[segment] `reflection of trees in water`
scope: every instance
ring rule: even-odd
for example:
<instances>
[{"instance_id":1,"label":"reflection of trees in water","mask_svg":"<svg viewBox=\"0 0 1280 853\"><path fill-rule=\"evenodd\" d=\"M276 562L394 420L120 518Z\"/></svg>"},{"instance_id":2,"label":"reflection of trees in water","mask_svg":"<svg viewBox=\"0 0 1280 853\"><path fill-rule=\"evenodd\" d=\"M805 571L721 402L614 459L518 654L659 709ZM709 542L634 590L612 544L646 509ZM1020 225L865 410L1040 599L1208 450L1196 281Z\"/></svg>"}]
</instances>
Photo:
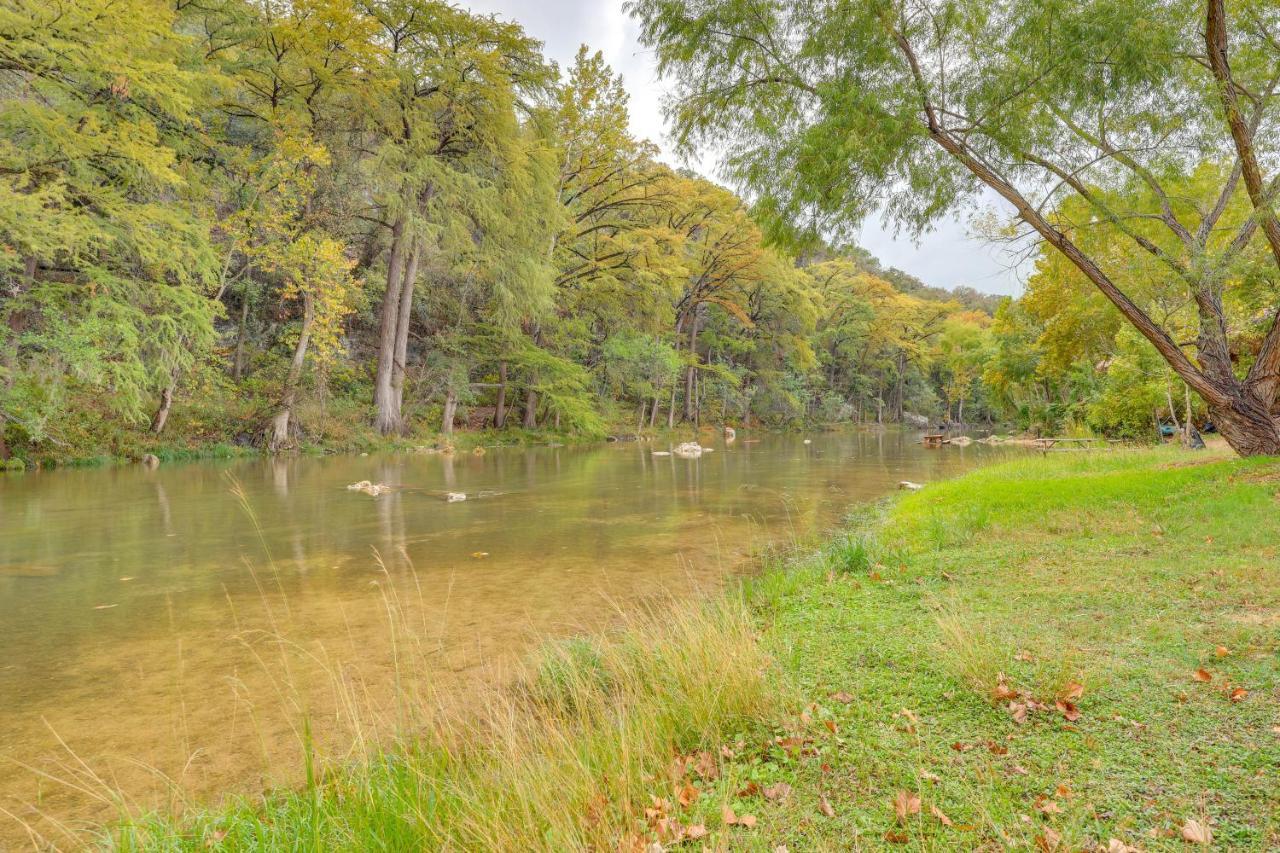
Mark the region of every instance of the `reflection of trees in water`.
<instances>
[{"instance_id":1,"label":"reflection of trees in water","mask_svg":"<svg viewBox=\"0 0 1280 853\"><path fill-rule=\"evenodd\" d=\"M594 578L604 569L637 574L663 571L680 554L715 554L713 524L726 542L796 534L838 520L845 502L881 494L900 479L936 480L970 464L977 448L923 451L899 431L818 436L810 448L789 437L721 447L697 460L652 456L653 445L496 451L483 456L286 457L237 463L60 472L6 481L0 520L0 566L48 567L57 577L15 577L0 569L0 644L7 659L55 674L87 644L156 637L171 643L169 600L180 629L189 612L207 605L212 614L261 595L244 561L277 574L265 588L308 597L364 597L376 575L374 548L394 575L407 577L411 561L427 595L448 597L447 578L456 573L455 599L471 586L484 591L476 606L502 607L508 598L557 609L558 577ZM262 528L262 539L229 491L228 470L242 483ZM364 478L401 487L377 499L346 491L344 485ZM432 491L467 490L471 500L446 505ZM486 489L503 493L496 498L475 497ZM119 604L111 611L94 611L99 604Z\"/></svg>"},{"instance_id":2,"label":"reflection of trees in water","mask_svg":"<svg viewBox=\"0 0 1280 853\"><path fill-rule=\"evenodd\" d=\"M0 649L10 670L0 670L0 729L39 732L43 713L84 743L86 720L129 719L101 745L126 750L162 738L166 725L189 734L194 745L231 736L221 730L246 713L236 691L262 702L273 686L253 675L256 656L277 652L268 635L277 628L300 643L298 655L349 654L372 684L392 681L387 602L430 641L432 660L446 672L473 673L482 663L514 654L537 636L589 627L624 605L715 582L750 549L838 521L848 501L884 494L900 479L934 480L972 462L972 450L924 451L897 432L818 436L810 448L789 437L723 447L696 460L652 456L653 445L438 456L305 458L85 472L26 479L0 496L0 565L48 565L55 577L0 577ZM362 478L396 485L397 490L376 499L344 489ZM262 537L229 490L227 469L242 483ZM256 767L251 747L230 749L243 767ZM470 500L446 505L438 491L467 491ZM179 730L172 702L186 702ZM182 649L182 678L178 681L175 649ZM148 712L130 714L129 707L149 704Z\"/></svg>"}]
</instances>

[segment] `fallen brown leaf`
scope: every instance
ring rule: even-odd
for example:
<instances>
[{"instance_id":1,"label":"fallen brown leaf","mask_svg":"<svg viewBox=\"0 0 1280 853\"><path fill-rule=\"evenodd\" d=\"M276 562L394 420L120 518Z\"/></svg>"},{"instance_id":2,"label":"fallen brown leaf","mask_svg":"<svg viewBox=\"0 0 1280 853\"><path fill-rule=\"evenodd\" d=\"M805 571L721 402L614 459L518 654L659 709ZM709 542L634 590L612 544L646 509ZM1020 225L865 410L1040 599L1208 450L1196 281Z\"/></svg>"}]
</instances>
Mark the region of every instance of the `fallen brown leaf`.
<instances>
[{"instance_id":1,"label":"fallen brown leaf","mask_svg":"<svg viewBox=\"0 0 1280 853\"><path fill-rule=\"evenodd\" d=\"M925 780L936 783L940 781L940 777L938 775L923 769L920 772L920 777Z\"/></svg>"},{"instance_id":2,"label":"fallen brown leaf","mask_svg":"<svg viewBox=\"0 0 1280 853\"><path fill-rule=\"evenodd\" d=\"M1037 848L1044 853L1054 853L1059 847L1061 843L1061 837L1059 833L1050 827L1045 827L1040 834L1036 836L1035 841Z\"/></svg>"},{"instance_id":3,"label":"fallen brown leaf","mask_svg":"<svg viewBox=\"0 0 1280 853\"><path fill-rule=\"evenodd\" d=\"M689 840L697 840L707 836L708 830L704 824L694 824L685 828L684 837Z\"/></svg>"},{"instance_id":4,"label":"fallen brown leaf","mask_svg":"<svg viewBox=\"0 0 1280 853\"><path fill-rule=\"evenodd\" d=\"M906 833L890 830L885 833L884 838L887 842L897 844L905 844L909 842L909 837Z\"/></svg>"},{"instance_id":5,"label":"fallen brown leaf","mask_svg":"<svg viewBox=\"0 0 1280 853\"><path fill-rule=\"evenodd\" d=\"M779 782L773 785L768 786L762 789L765 798L771 801L786 799L792 792L792 788L787 782Z\"/></svg>"},{"instance_id":6,"label":"fallen brown leaf","mask_svg":"<svg viewBox=\"0 0 1280 853\"><path fill-rule=\"evenodd\" d=\"M1116 838L1110 838L1107 843L1106 849L1107 853L1141 853L1139 848L1132 846L1121 840Z\"/></svg>"},{"instance_id":7,"label":"fallen brown leaf","mask_svg":"<svg viewBox=\"0 0 1280 853\"><path fill-rule=\"evenodd\" d=\"M835 811L830 802L825 795L820 795L819 802L819 809L822 814L830 818L834 818L836 815Z\"/></svg>"},{"instance_id":8,"label":"fallen brown leaf","mask_svg":"<svg viewBox=\"0 0 1280 853\"><path fill-rule=\"evenodd\" d=\"M712 753L708 751L702 751L697 753L696 760L693 766L694 771L705 781L715 780L719 775L719 765Z\"/></svg>"},{"instance_id":9,"label":"fallen brown leaf","mask_svg":"<svg viewBox=\"0 0 1280 853\"><path fill-rule=\"evenodd\" d=\"M1193 677L1195 681L1207 683L1213 679L1211 675L1207 670L1200 668L1195 671Z\"/></svg>"},{"instance_id":10,"label":"fallen brown leaf","mask_svg":"<svg viewBox=\"0 0 1280 853\"><path fill-rule=\"evenodd\" d=\"M1071 682L1065 686L1060 698L1068 700L1073 700L1081 698L1084 692L1084 688L1083 684L1076 682Z\"/></svg>"},{"instance_id":11,"label":"fallen brown leaf","mask_svg":"<svg viewBox=\"0 0 1280 853\"><path fill-rule=\"evenodd\" d=\"M737 821L738 825L742 826L749 829L755 827L757 823L757 817L747 814L739 817Z\"/></svg>"},{"instance_id":12,"label":"fallen brown leaf","mask_svg":"<svg viewBox=\"0 0 1280 853\"><path fill-rule=\"evenodd\" d=\"M899 821L905 821L910 815L914 815L919 813L921 809L921 798L916 794L903 790L898 791L893 800L893 807Z\"/></svg>"},{"instance_id":13,"label":"fallen brown leaf","mask_svg":"<svg viewBox=\"0 0 1280 853\"><path fill-rule=\"evenodd\" d=\"M1035 803L1035 808L1043 814L1060 814L1062 811L1061 807L1054 801L1046 797L1041 796L1037 796Z\"/></svg>"},{"instance_id":14,"label":"fallen brown leaf","mask_svg":"<svg viewBox=\"0 0 1280 853\"><path fill-rule=\"evenodd\" d=\"M1055 793L1060 797L1067 799L1072 799L1074 795L1068 784L1062 783L1056 787Z\"/></svg>"},{"instance_id":15,"label":"fallen brown leaf","mask_svg":"<svg viewBox=\"0 0 1280 853\"><path fill-rule=\"evenodd\" d=\"M1189 818L1185 822L1181 828L1181 835L1184 840L1193 843L1208 845L1212 840L1212 832L1207 824L1203 824L1197 820Z\"/></svg>"},{"instance_id":16,"label":"fallen brown leaf","mask_svg":"<svg viewBox=\"0 0 1280 853\"><path fill-rule=\"evenodd\" d=\"M1077 707L1070 701L1060 699L1055 701L1055 707L1063 714L1064 718L1071 722L1077 721L1081 715Z\"/></svg>"},{"instance_id":17,"label":"fallen brown leaf","mask_svg":"<svg viewBox=\"0 0 1280 853\"><path fill-rule=\"evenodd\" d=\"M1216 656L1220 658L1228 656L1230 654L1230 650L1224 646L1220 645L1216 647L1215 652Z\"/></svg>"},{"instance_id":18,"label":"fallen brown leaf","mask_svg":"<svg viewBox=\"0 0 1280 853\"><path fill-rule=\"evenodd\" d=\"M953 821L935 805L930 805L930 814L935 817L942 825L949 827L955 826L954 825Z\"/></svg>"},{"instance_id":19,"label":"fallen brown leaf","mask_svg":"<svg viewBox=\"0 0 1280 853\"><path fill-rule=\"evenodd\" d=\"M837 725L834 720L828 719L824 720L824 724L829 731L833 734L837 733L838 729Z\"/></svg>"},{"instance_id":20,"label":"fallen brown leaf","mask_svg":"<svg viewBox=\"0 0 1280 853\"><path fill-rule=\"evenodd\" d=\"M848 704L853 702L855 697L851 694L845 691L839 691L832 694L831 698L844 704Z\"/></svg>"},{"instance_id":21,"label":"fallen brown leaf","mask_svg":"<svg viewBox=\"0 0 1280 853\"><path fill-rule=\"evenodd\" d=\"M1235 687L1229 694L1229 699L1233 702L1239 702L1248 696L1249 691L1242 687Z\"/></svg>"},{"instance_id":22,"label":"fallen brown leaf","mask_svg":"<svg viewBox=\"0 0 1280 853\"><path fill-rule=\"evenodd\" d=\"M686 782L677 794L677 801L681 806L686 808L693 804L698 798L700 793L696 787Z\"/></svg>"}]
</instances>

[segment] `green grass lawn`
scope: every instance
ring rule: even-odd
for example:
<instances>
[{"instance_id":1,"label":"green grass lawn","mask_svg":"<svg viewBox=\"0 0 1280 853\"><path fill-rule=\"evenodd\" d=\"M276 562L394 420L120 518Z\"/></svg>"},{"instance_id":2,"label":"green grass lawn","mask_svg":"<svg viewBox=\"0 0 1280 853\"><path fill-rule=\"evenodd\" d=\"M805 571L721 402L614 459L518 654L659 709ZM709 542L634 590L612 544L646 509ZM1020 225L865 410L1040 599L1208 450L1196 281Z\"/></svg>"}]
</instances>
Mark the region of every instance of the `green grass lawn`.
<instances>
[{"instance_id":1,"label":"green grass lawn","mask_svg":"<svg viewBox=\"0 0 1280 853\"><path fill-rule=\"evenodd\" d=\"M1219 849L1280 850L1280 463L1155 451L1030 457L934 485L852 519L846 532L810 554L779 562L745 584L744 606L731 601L555 653L498 720L362 767L338 769L305 791L275 793L181 820L151 819L115 838L123 848L493 849L992 850L1182 849L1203 838Z\"/></svg>"},{"instance_id":2,"label":"green grass lawn","mask_svg":"<svg viewBox=\"0 0 1280 853\"><path fill-rule=\"evenodd\" d=\"M925 849L1105 849L1112 840L1143 849L1180 848L1188 818L1208 827L1215 847L1280 850L1280 466L1274 462L1214 459L1161 452L1058 456L1001 465L909 495L891 507L870 548L838 543L790 575L769 574L752 589L766 645L824 725L792 724L793 733L812 738L809 756L748 749L749 760L730 763L718 796L786 780L794 789L787 797L730 799L732 807L758 817L755 831L733 830L731 847L840 849L905 845ZM900 820L892 803L901 790L908 815ZM1019 723L1009 705L1025 705L1037 701ZM835 816L821 813L824 794Z\"/></svg>"}]
</instances>

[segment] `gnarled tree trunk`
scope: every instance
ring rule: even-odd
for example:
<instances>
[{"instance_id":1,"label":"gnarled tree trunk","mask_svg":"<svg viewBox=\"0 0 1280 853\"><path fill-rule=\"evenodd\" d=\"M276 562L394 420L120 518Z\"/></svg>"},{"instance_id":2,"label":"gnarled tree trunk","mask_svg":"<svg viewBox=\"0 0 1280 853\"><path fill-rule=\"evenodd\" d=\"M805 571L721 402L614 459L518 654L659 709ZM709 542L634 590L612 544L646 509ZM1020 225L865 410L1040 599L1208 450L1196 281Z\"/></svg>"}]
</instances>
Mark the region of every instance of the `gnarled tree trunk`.
<instances>
[{"instance_id":1,"label":"gnarled tree trunk","mask_svg":"<svg viewBox=\"0 0 1280 853\"><path fill-rule=\"evenodd\" d=\"M165 428L171 408L177 380L176 373L162 392L159 406L151 422L150 430L152 434L160 435Z\"/></svg>"},{"instance_id":2,"label":"gnarled tree trunk","mask_svg":"<svg viewBox=\"0 0 1280 853\"><path fill-rule=\"evenodd\" d=\"M397 418L399 431L404 431L403 406L403 392L406 374L408 338L412 319L413 297L422 250L421 239L413 241L405 268L402 282L397 315L395 345L391 382L393 403Z\"/></svg>"},{"instance_id":3,"label":"gnarled tree trunk","mask_svg":"<svg viewBox=\"0 0 1280 853\"><path fill-rule=\"evenodd\" d=\"M400 411L396 404L393 382L401 294L403 287L403 275L407 245L407 218L401 215L393 225L386 286L380 312L378 357L375 378L374 400L375 410L375 427L383 436L400 430Z\"/></svg>"},{"instance_id":4,"label":"gnarled tree trunk","mask_svg":"<svg viewBox=\"0 0 1280 853\"><path fill-rule=\"evenodd\" d=\"M290 434L292 423L292 412L296 403L298 389L304 365L314 318L314 306L312 296L304 290L304 315L303 324L287 376L284 390L279 408L273 419L267 442L267 449L273 453L290 445Z\"/></svg>"},{"instance_id":5,"label":"gnarled tree trunk","mask_svg":"<svg viewBox=\"0 0 1280 853\"><path fill-rule=\"evenodd\" d=\"M508 363L504 361L499 363L499 384L493 424L496 429L504 428L507 416L506 397L508 378Z\"/></svg>"},{"instance_id":6,"label":"gnarled tree trunk","mask_svg":"<svg viewBox=\"0 0 1280 853\"><path fill-rule=\"evenodd\" d=\"M444 435L449 436L453 435L454 421L456 416L457 404L457 397L452 385L446 390L446 397L443 408L441 430Z\"/></svg>"}]
</instances>

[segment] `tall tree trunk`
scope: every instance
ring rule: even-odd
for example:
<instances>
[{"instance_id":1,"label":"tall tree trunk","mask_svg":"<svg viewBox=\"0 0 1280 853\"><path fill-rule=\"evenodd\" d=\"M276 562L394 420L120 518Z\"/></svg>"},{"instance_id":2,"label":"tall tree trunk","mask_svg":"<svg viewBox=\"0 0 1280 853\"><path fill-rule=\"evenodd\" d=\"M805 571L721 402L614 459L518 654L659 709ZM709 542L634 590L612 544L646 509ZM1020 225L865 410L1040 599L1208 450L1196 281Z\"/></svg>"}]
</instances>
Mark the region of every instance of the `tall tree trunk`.
<instances>
[{"instance_id":1,"label":"tall tree trunk","mask_svg":"<svg viewBox=\"0 0 1280 853\"><path fill-rule=\"evenodd\" d=\"M641 432L643 428L647 409L647 400L642 400L639 409L639 416L637 424L637 434Z\"/></svg>"},{"instance_id":2,"label":"tall tree trunk","mask_svg":"<svg viewBox=\"0 0 1280 853\"><path fill-rule=\"evenodd\" d=\"M393 377L401 292L403 288L403 271L407 246L407 218L402 215L393 223L386 287L380 310L378 355L375 378L374 400L375 412L375 428L385 436L400 430L400 412L396 405L392 381Z\"/></svg>"},{"instance_id":3,"label":"tall tree trunk","mask_svg":"<svg viewBox=\"0 0 1280 853\"><path fill-rule=\"evenodd\" d=\"M314 318L314 307L313 300L309 293L304 292L304 315L303 324L287 376L284 390L279 408L273 419L267 445L268 451L275 452L289 445L292 412L295 405Z\"/></svg>"},{"instance_id":4,"label":"tall tree trunk","mask_svg":"<svg viewBox=\"0 0 1280 853\"><path fill-rule=\"evenodd\" d=\"M444 435L451 436L453 433L457 407L457 397L454 389L451 384L447 389L446 394L446 398L444 403L441 430Z\"/></svg>"},{"instance_id":5,"label":"tall tree trunk","mask_svg":"<svg viewBox=\"0 0 1280 853\"><path fill-rule=\"evenodd\" d=\"M412 242L404 272L397 314L395 351L391 381L394 404L398 419L400 432L404 430L403 409L403 392L406 374L408 338L412 320L413 298L421 256L423 251L422 239L417 239Z\"/></svg>"},{"instance_id":6,"label":"tall tree trunk","mask_svg":"<svg viewBox=\"0 0 1280 853\"><path fill-rule=\"evenodd\" d=\"M506 403L506 398L508 378L508 365L506 361L501 361L499 365L498 373L499 377L499 385L493 423L494 428L503 429L507 418Z\"/></svg>"},{"instance_id":7,"label":"tall tree trunk","mask_svg":"<svg viewBox=\"0 0 1280 853\"><path fill-rule=\"evenodd\" d=\"M902 350L899 350L897 356L897 373L893 414L896 421L900 423L903 421L904 415L905 380L905 355Z\"/></svg>"},{"instance_id":8,"label":"tall tree trunk","mask_svg":"<svg viewBox=\"0 0 1280 853\"><path fill-rule=\"evenodd\" d=\"M649 423L648 425L651 430L655 427L657 415L660 407L660 397L655 392L650 411Z\"/></svg>"},{"instance_id":9,"label":"tall tree trunk","mask_svg":"<svg viewBox=\"0 0 1280 853\"><path fill-rule=\"evenodd\" d=\"M524 413L523 411L523 428L533 430L537 428L537 416L538 394L535 388L531 387L526 390ZM536 374L532 381L536 382Z\"/></svg>"},{"instance_id":10,"label":"tall tree trunk","mask_svg":"<svg viewBox=\"0 0 1280 853\"><path fill-rule=\"evenodd\" d=\"M165 428L170 411L177 382L177 371L175 370L171 376L171 380L162 391L160 404L152 420L150 427L150 432L155 435L160 435Z\"/></svg>"},{"instance_id":11,"label":"tall tree trunk","mask_svg":"<svg viewBox=\"0 0 1280 853\"><path fill-rule=\"evenodd\" d=\"M689 348L690 363L687 369L685 380L685 390L683 419L687 422L695 421L695 404L694 397L695 393L697 350L698 316L696 307L691 311L692 315L690 319Z\"/></svg>"}]
</instances>

